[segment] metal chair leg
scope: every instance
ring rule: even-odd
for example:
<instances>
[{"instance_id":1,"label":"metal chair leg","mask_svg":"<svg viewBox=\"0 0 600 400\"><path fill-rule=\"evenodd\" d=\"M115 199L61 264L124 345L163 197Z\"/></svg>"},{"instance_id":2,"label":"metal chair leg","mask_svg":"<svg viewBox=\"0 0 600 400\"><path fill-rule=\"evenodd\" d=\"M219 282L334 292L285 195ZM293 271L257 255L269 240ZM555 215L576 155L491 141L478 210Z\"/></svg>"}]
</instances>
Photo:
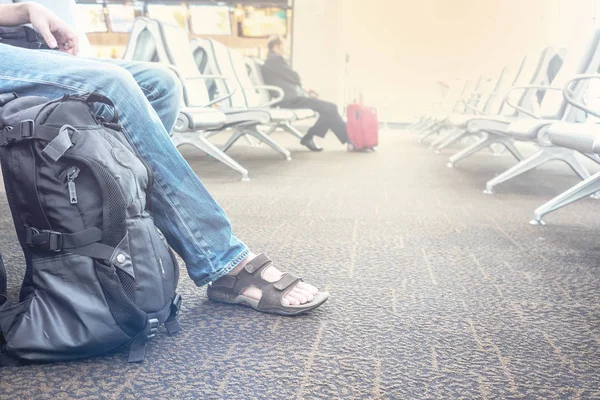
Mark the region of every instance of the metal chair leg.
<instances>
[{"instance_id":1,"label":"metal chair leg","mask_svg":"<svg viewBox=\"0 0 600 400\"><path fill-rule=\"evenodd\" d=\"M493 179L487 182L484 193L488 194L492 194L495 186L524 173L530 170L538 167L547 162L555 160L562 161L568 164L573 170L577 174L583 179L589 178L589 173L577 157L577 151L559 147L543 147L538 152L507 170Z\"/></svg>"},{"instance_id":2,"label":"metal chair leg","mask_svg":"<svg viewBox=\"0 0 600 400\"><path fill-rule=\"evenodd\" d=\"M456 131L455 130L454 134L446 136L443 140L433 146L435 147L436 153L440 152L444 149L459 141L465 137L471 135L471 134L461 129L460 129Z\"/></svg>"},{"instance_id":3,"label":"metal chair leg","mask_svg":"<svg viewBox=\"0 0 600 400\"><path fill-rule=\"evenodd\" d=\"M455 127L451 127L443 130L437 138L430 143L429 147L431 148L435 148L440 143L457 134L457 129L459 129Z\"/></svg>"},{"instance_id":4,"label":"metal chair leg","mask_svg":"<svg viewBox=\"0 0 600 400\"><path fill-rule=\"evenodd\" d=\"M239 129L244 133L241 134L247 134L253 136L260 141L266 144L276 151L280 153L284 156L286 160L291 160L291 153L286 149L273 140L270 136L266 135L258 130L256 127L248 127Z\"/></svg>"},{"instance_id":5,"label":"metal chair leg","mask_svg":"<svg viewBox=\"0 0 600 400\"><path fill-rule=\"evenodd\" d=\"M222 146L221 151L226 152L238 139L244 135L244 133L240 128L234 130L232 134L225 144Z\"/></svg>"},{"instance_id":6,"label":"metal chair leg","mask_svg":"<svg viewBox=\"0 0 600 400\"><path fill-rule=\"evenodd\" d=\"M248 143L251 147L254 147L255 145L252 139L249 135L244 135L244 137Z\"/></svg>"},{"instance_id":7,"label":"metal chair leg","mask_svg":"<svg viewBox=\"0 0 600 400\"><path fill-rule=\"evenodd\" d=\"M533 155L510 168L486 183L486 188L483 193L489 194L493 194L493 190L495 186L522 174L543 164L551 160L552 156L546 152L547 148L543 148Z\"/></svg>"},{"instance_id":8,"label":"metal chair leg","mask_svg":"<svg viewBox=\"0 0 600 400\"><path fill-rule=\"evenodd\" d=\"M483 133L482 137L477 141L449 158L447 165L449 168L453 168L456 163L468 157L486 147L493 142L490 138L490 135L487 133Z\"/></svg>"},{"instance_id":9,"label":"metal chair leg","mask_svg":"<svg viewBox=\"0 0 600 400\"><path fill-rule=\"evenodd\" d=\"M249 180L248 175L248 171L238 163L206 139L202 134L194 132L187 132L185 133L174 133L171 137L172 142L177 148L185 144L191 145L197 148L216 159L222 163L240 173L242 176L241 180L245 181Z\"/></svg>"},{"instance_id":10,"label":"metal chair leg","mask_svg":"<svg viewBox=\"0 0 600 400\"><path fill-rule=\"evenodd\" d=\"M530 224L535 225L545 225L543 217L548 214L576 201L600 191L600 171L576 185L539 207L534 212L534 219L530 221Z\"/></svg>"},{"instance_id":11,"label":"metal chair leg","mask_svg":"<svg viewBox=\"0 0 600 400\"><path fill-rule=\"evenodd\" d=\"M523 158L514 144L513 140L507 136L485 132L481 132L481 138L471 145L449 158L448 167L453 168L456 163L472 155L494 143L499 143L506 147L509 151L517 160L521 161Z\"/></svg>"},{"instance_id":12,"label":"metal chair leg","mask_svg":"<svg viewBox=\"0 0 600 400\"><path fill-rule=\"evenodd\" d=\"M568 164L575 173L583 180L584 180L590 177L589 171L585 167L577 156L578 152L573 150L566 149L564 150L569 150L565 154L561 159L563 161Z\"/></svg>"},{"instance_id":13,"label":"metal chair leg","mask_svg":"<svg viewBox=\"0 0 600 400\"><path fill-rule=\"evenodd\" d=\"M291 123L287 122L280 125L283 129L294 136L299 139L302 139L304 136L300 131L291 125Z\"/></svg>"},{"instance_id":14,"label":"metal chair leg","mask_svg":"<svg viewBox=\"0 0 600 400\"><path fill-rule=\"evenodd\" d=\"M441 128L441 124L437 123L432 123L429 127L421 132L420 133L419 139L416 141L419 143L423 143L423 141L433 134L437 134Z\"/></svg>"}]
</instances>

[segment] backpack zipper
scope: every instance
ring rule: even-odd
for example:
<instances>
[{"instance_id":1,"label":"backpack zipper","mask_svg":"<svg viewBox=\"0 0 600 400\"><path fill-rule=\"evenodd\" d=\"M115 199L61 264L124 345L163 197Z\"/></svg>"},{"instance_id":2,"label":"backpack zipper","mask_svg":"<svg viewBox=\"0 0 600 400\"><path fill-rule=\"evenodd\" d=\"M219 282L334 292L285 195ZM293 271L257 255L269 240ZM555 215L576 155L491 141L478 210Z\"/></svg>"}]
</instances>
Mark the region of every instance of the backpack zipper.
<instances>
[{"instance_id":1,"label":"backpack zipper","mask_svg":"<svg viewBox=\"0 0 600 400\"><path fill-rule=\"evenodd\" d=\"M77 204L78 202L76 187L75 180L78 177L81 170L77 167L72 167L67 174L67 179L69 194L70 203L73 204Z\"/></svg>"}]
</instances>

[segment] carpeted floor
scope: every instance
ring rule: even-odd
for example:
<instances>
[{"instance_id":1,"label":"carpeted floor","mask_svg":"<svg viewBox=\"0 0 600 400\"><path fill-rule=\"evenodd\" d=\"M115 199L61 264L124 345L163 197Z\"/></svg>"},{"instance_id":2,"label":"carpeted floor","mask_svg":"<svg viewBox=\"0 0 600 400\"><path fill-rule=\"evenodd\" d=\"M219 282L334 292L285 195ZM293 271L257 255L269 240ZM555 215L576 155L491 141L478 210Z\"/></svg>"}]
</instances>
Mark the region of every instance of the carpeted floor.
<instances>
[{"instance_id":1,"label":"carpeted floor","mask_svg":"<svg viewBox=\"0 0 600 400\"><path fill-rule=\"evenodd\" d=\"M536 207L578 181L563 164L547 166L501 186L493 197L481 193L487 180L515 163L508 155L478 154L452 170L445 167L446 156L435 155L404 131L384 131L376 154L348 154L332 138L325 142L326 152L311 154L284 133L274 137L293 151L294 160L287 162L265 147L250 148L240 143L230 153L250 170L252 182L237 182L237 174L187 148L183 153L228 213L239 236L256 251L268 253L282 269L291 270L332 293L330 301L312 314L295 318L262 315L244 308L208 303L204 288L197 288L184 278L180 285L184 303L181 320L185 330L172 337L165 333L151 341L144 364L128 366L125 353L76 362L0 370L0 399L190 399L194 398L257 399L358 399L541 398L600 398L600 271L599 260L600 203L589 198L546 217L546 227L533 227L527 223ZM21 265L4 196L0 192L0 245L12 270L11 285L13 295L21 278Z\"/></svg>"}]
</instances>

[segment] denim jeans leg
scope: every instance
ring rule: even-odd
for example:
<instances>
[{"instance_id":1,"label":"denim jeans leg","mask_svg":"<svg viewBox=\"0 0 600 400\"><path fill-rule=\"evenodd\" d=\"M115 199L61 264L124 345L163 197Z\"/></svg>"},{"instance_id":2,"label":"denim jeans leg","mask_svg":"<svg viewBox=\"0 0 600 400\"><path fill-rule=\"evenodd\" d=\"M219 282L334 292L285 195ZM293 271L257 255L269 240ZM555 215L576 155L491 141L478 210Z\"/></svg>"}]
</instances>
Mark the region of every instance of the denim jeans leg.
<instances>
[{"instance_id":1,"label":"denim jeans leg","mask_svg":"<svg viewBox=\"0 0 600 400\"><path fill-rule=\"evenodd\" d=\"M33 95L55 98L71 93L98 92L112 99L119 112L124 133L137 152L148 161L154 173L155 182L152 194L153 214L156 224L164 233L173 248L184 260L190 276L197 285L203 285L224 275L243 260L249 252L248 248L233 235L230 222L222 209L210 194L171 142L166 129L173 125L176 114L172 95L166 94L170 89L178 91L178 83L168 69L157 64L145 64L144 68L150 69L147 76L154 80L158 75L165 84L154 94L153 105L158 109L157 113L130 72L114 62L110 63L74 57L67 57L46 52L21 49L0 44L0 92L17 92L20 96ZM132 63L126 63L126 67L131 68Z\"/></svg>"}]
</instances>

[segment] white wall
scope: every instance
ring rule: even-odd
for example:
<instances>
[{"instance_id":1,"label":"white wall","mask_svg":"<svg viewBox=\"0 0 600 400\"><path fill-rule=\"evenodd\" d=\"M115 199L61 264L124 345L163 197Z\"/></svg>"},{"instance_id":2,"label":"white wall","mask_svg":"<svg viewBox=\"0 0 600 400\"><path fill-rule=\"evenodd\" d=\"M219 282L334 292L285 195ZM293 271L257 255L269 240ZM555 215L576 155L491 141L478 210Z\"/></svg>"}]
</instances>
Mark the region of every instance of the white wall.
<instances>
[{"instance_id":1,"label":"white wall","mask_svg":"<svg viewBox=\"0 0 600 400\"><path fill-rule=\"evenodd\" d=\"M451 83L458 77L471 76L482 73L493 74L504 64L514 61L526 53L540 51L545 45L568 46L575 40L581 40L594 26L594 5L600 1L591 0L336 0L295 0L294 67L301 73L307 85L319 91L323 97L342 103L345 99L344 90L350 86L362 87L365 97L365 102L378 108L382 119L398 121L409 121L430 105L432 98L439 95L436 79ZM346 72L344 58L346 51L350 56L350 63Z\"/></svg>"},{"instance_id":2,"label":"white wall","mask_svg":"<svg viewBox=\"0 0 600 400\"><path fill-rule=\"evenodd\" d=\"M293 67L301 74L305 88L315 89L322 98L337 102L343 102L338 93L342 90L339 74L343 69L343 53L340 45L342 20L340 11L341 5L345 0L296 0L294 6L293 37Z\"/></svg>"}]
</instances>

